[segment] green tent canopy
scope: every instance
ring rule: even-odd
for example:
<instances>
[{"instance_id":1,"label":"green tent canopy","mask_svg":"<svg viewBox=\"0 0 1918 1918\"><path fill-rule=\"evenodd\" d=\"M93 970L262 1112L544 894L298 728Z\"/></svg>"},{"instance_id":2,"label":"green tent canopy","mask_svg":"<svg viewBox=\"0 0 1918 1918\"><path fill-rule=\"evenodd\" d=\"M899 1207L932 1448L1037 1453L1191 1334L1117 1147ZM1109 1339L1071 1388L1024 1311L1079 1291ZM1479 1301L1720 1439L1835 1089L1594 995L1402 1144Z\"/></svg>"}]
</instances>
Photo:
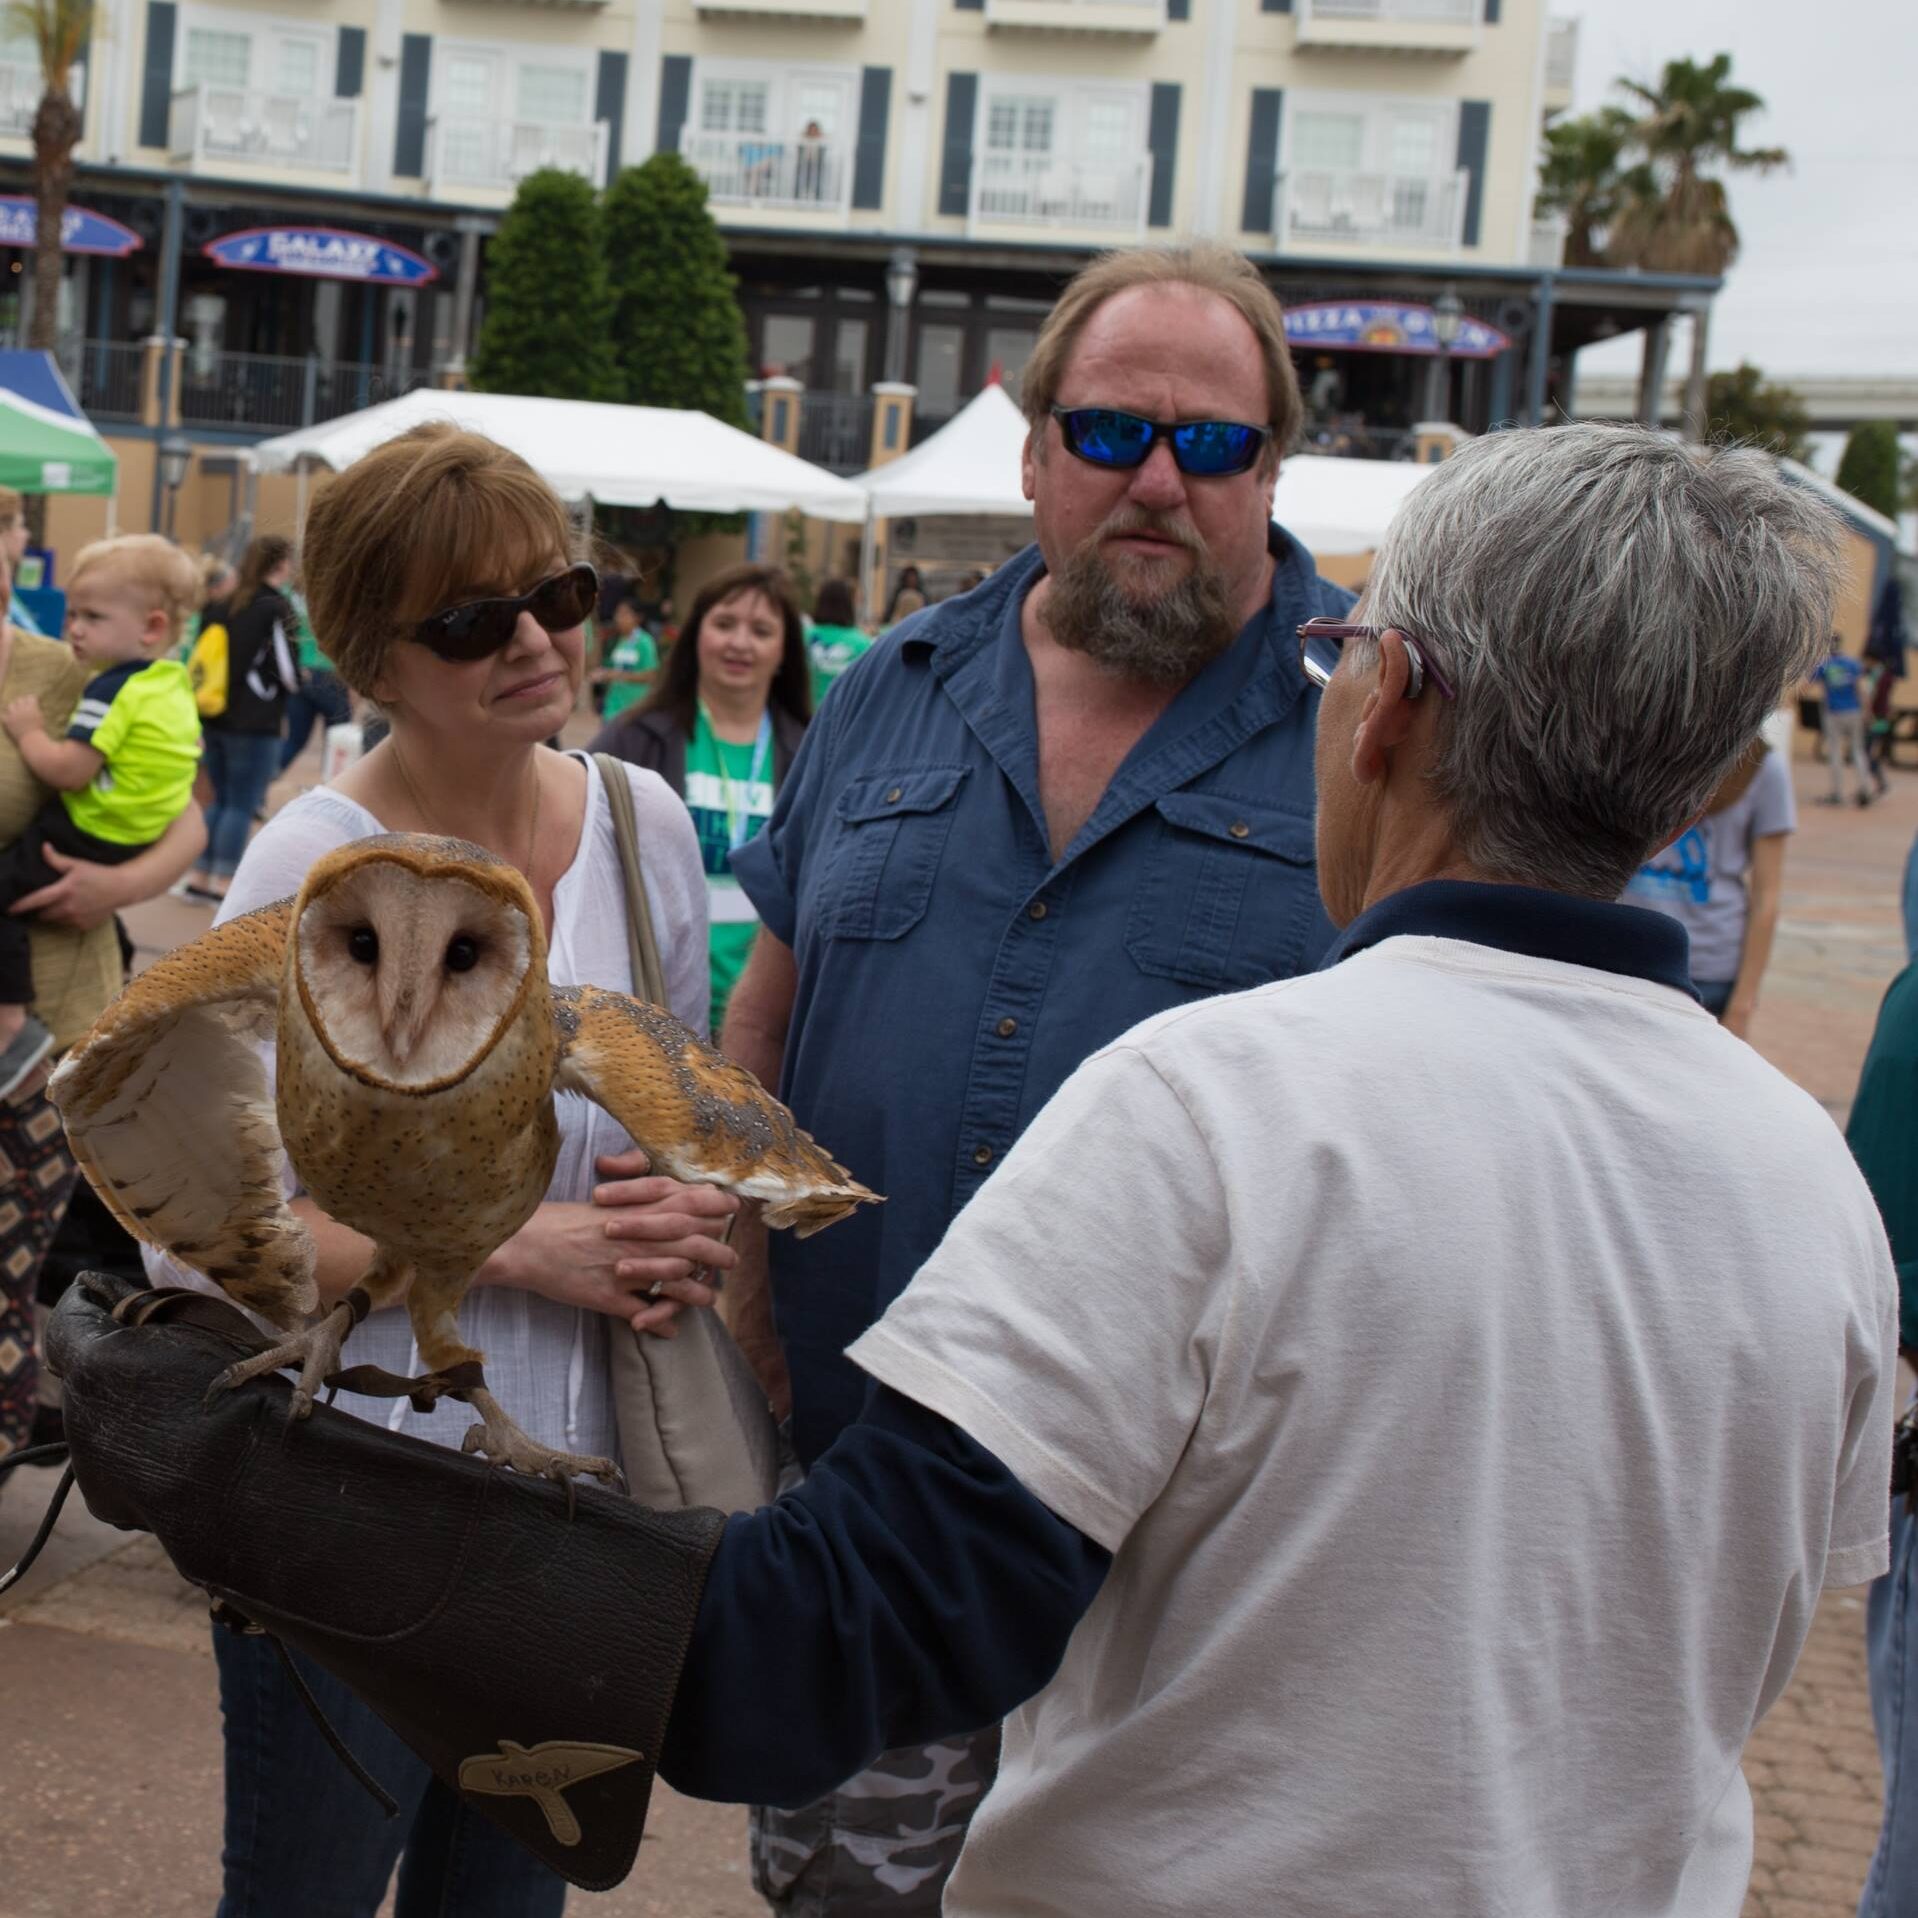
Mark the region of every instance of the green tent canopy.
<instances>
[{"instance_id":1,"label":"green tent canopy","mask_svg":"<svg viewBox=\"0 0 1918 1918\"><path fill-rule=\"evenodd\" d=\"M113 494L118 481L115 456L83 414L50 352L28 350L0 350L0 484L22 493Z\"/></svg>"}]
</instances>

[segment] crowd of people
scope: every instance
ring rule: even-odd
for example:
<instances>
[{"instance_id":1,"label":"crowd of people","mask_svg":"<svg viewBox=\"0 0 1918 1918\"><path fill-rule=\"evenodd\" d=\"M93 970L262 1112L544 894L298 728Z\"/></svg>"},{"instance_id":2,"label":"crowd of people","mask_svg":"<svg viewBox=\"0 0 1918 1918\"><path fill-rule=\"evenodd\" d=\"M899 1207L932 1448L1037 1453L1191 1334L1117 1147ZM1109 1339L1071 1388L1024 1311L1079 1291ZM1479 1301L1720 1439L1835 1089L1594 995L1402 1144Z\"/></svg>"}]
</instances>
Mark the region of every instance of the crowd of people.
<instances>
[{"instance_id":1,"label":"crowd of people","mask_svg":"<svg viewBox=\"0 0 1918 1918\"><path fill-rule=\"evenodd\" d=\"M1402 510L1356 605L1268 515L1277 460L1304 416L1277 302L1245 260L1203 246L1108 255L1072 282L1024 372L1034 546L936 604L907 567L870 632L844 579L800 602L783 571L747 562L702 581L683 613L602 580L567 508L515 454L451 425L414 428L319 489L298 548L268 536L200 583L165 541L107 540L71 569L69 646L0 626L0 884L27 933L0 951L0 1039L37 1051L0 1107L0 1147L35 1191L6 1235L35 1266L74 1176L35 1076L117 989L112 912L181 878L222 922L286 895L333 849L386 831L460 836L516 867L539 905L554 982L637 990L615 805L630 797L670 1011L757 1074L885 1203L816 1238L769 1237L732 1197L660 1177L606 1112L569 1098L548 1200L478 1276L461 1325L536 1441L614 1455L610 1337L667 1336L719 1303L791 1445L785 1494L718 1533L690 1635L655 1647L675 1703L660 1768L683 1791L750 1804L754 1886L789 1918L1220 1911L1737 1915L1752 1863L1743 1745L1790 1676L1822 1588L1874 1580L1870 1643L1889 1787L1867 1918L1918 1905L1918 1749L1903 1765L1918 1525L1887 1506L1898 1343L1918 1345L1918 972L1891 994L1846 1143L1749 1045L1796 821L1787 752L1763 730L1791 689L1817 674L1832 713L1833 522L1758 455L1599 426L1487 436L1442 464ZM434 1773L340 1677L261 1638L215 1632L228 1779L221 1918L372 1918L396 1873L398 1914L557 1914L567 1886ZM378 716L350 765L259 817L313 729ZM372 1250L296 1189L325 1303L348 1295ZM434 1444L459 1442L457 1418L343 1390L343 1410ZM403 1376L420 1368L402 1308L355 1331L354 1358ZM400 1808L383 1819L304 1709L302 1685ZM31 1350L31 1311L0 1239L0 1328ZM502 1632L597 1627L559 1593ZM0 1372L0 1448L24 1442L31 1412ZM602 725L584 753L556 743L591 687ZM150 1254L156 1279L211 1284Z\"/></svg>"}]
</instances>

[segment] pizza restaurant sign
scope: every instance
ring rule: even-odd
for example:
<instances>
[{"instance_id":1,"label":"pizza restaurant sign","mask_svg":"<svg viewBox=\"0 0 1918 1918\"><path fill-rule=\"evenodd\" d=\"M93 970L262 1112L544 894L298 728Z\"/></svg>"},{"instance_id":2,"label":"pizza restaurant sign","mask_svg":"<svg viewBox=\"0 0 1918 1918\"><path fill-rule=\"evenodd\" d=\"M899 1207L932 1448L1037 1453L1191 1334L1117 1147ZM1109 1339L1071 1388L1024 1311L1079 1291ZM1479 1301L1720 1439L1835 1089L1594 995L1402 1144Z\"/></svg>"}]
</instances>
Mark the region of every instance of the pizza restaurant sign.
<instances>
[{"instance_id":1,"label":"pizza restaurant sign","mask_svg":"<svg viewBox=\"0 0 1918 1918\"><path fill-rule=\"evenodd\" d=\"M438 269L418 253L371 236L332 228L273 227L238 231L207 243L203 250L209 259L228 268L396 286L421 286L438 278Z\"/></svg>"},{"instance_id":2,"label":"pizza restaurant sign","mask_svg":"<svg viewBox=\"0 0 1918 1918\"><path fill-rule=\"evenodd\" d=\"M1286 308L1284 319L1287 340L1292 347L1434 355L1445 349L1453 358L1492 359L1512 346L1507 334L1469 315L1461 315L1457 341L1448 349L1440 348L1432 309L1428 306L1380 302L1328 302Z\"/></svg>"}]
</instances>

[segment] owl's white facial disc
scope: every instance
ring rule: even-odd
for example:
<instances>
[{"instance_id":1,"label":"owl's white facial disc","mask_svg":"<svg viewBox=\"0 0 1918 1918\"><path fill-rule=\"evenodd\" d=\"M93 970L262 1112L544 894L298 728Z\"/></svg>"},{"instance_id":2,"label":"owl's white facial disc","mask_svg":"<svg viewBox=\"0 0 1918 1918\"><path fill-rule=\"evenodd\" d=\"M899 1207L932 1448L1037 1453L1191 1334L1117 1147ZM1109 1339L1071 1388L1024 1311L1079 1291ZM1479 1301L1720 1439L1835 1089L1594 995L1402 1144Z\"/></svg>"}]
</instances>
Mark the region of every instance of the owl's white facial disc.
<instances>
[{"instance_id":1,"label":"owl's white facial disc","mask_svg":"<svg viewBox=\"0 0 1918 1918\"><path fill-rule=\"evenodd\" d=\"M297 963L320 1033L338 1057L380 1083L413 1088L462 1077L484 1058L516 998L530 959L530 932L521 910L449 873L425 877L390 861L372 860L334 885L301 914L297 932Z\"/></svg>"}]
</instances>

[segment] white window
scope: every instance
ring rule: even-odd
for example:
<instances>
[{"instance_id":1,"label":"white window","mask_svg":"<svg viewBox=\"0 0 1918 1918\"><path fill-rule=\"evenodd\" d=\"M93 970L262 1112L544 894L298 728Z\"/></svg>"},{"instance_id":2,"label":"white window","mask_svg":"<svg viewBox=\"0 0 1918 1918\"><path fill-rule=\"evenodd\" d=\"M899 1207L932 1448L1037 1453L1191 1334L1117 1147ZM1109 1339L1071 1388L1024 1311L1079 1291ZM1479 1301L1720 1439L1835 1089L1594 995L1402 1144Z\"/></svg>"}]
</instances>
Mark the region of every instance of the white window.
<instances>
[{"instance_id":1,"label":"white window","mask_svg":"<svg viewBox=\"0 0 1918 1918\"><path fill-rule=\"evenodd\" d=\"M1456 103L1414 98L1301 94L1288 102L1290 168L1303 171L1374 174L1434 180L1453 171L1451 156L1456 150Z\"/></svg>"},{"instance_id":2,"label":"white window","mask_svg":"<svg viewBox=\"0 0 1918 1918\"><path fill-rule=\"evenodd\" d=\"M331 96L337 38L331 28L288 24L258 16L228 15L225 10L207 8L188 18L180 53L177 86L204 86L235 94L250 91L302 100L316 100Z\"/></svg>"},{"instance_id":3,"label":"white window","mask_svg":"<svg viewBox=\"0 0 1918 1918\"><path fill-rule=\"evenodd\" d=\"M500 64L499 55L471 49L446 49L441 60L438 80L441 110L448 115L486 115L496 111L496 93Z\"/></svg>"},{"instance_id":4,"label":"white window","mask_svg":"<svg viewBox=\"0 0 1918 1918\"><path fill-rule=\"evenodd\" d=\"M187 34L183 81L188 86L206 84L245 89L250 79L252 44L250 36L243 32L193 28Z\"/></svg>"},{"instance_id":5,"label":"white window","mask_svg":"<svg viewBox=\"0 0 1918 1918\"><path fill-rule=\"evenodd\" d=\"M854 117L854 76L850 70L807 68L758 72L740 70L734 63L702 63L698 76L698 127L703 134L763 136L776 143L815 139L841 148L850 146Z\"/></svg>"},{"instance_id":6,"label":"white window","mask_svg":"<svg viewBox=\"0 0 1918 1918\"><path fill-rule=\"evenodd\" d=\"M706 81L702 89L701 126L703 131L722 133L765 133L768 129L770 84L764 81L714 79Z\"/></svg>"},{"instance_id":7,"label":"white window","mask_svg":"<svg viewBox=\"0 0 1918 1918\"><path fill-rule=\"evenodd\" d=\"M282 34L277 36L274 88L279 93L305 98L317 97L321 92L323 45L319 36L298 36Z\"/></svg>"},{"instance_id":8,"label":"white window","mask_svg":"<svg viewBox=\"0 0 1918 1918\"><path fill-rule=\"evenodd\" d=\"M517 72L517 118L523 122L552 127L575 127L589 124L587 75L581 67L572 66L521 65Z\"/></svg>"}]
</instances>

